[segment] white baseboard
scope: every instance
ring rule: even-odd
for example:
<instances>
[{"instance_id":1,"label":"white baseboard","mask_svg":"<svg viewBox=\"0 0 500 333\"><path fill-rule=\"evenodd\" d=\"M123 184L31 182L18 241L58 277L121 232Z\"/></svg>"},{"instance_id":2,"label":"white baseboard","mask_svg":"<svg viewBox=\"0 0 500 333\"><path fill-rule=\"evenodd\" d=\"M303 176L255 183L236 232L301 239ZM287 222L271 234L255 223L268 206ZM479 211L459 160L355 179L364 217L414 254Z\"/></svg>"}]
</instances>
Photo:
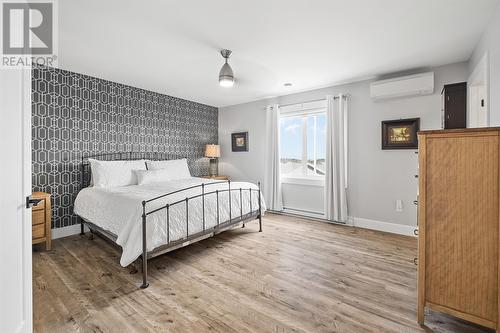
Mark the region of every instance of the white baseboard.
<instances>
[{"instance_id":1,"label":"white baseboard","mask_svg":"<svg viewBox=\"0 0 500 333\"><path fill-rule=\"evenodd\" d=\"M387 232L397 234L411 236L415 236L414 234L415 226L405 225L385 222L363 218L355 217L349 217L348 224L357 227Z\"/></svg>"},{"instance_id":2,"label":"white baseboard","mask_svg":"<svg viewBox=\"0 0 500 333\"><path fill-rule=\"evenodd\" d=\"M52 229L51 231L52 235L52 239L56 239L65 237L77 234L79 234L81 230L81 225L79 224L69 226L60 228ZM85 232L89 231L88 227L85 226Z\"/></svg>"},{"instance_id":3,"label":"white baseboard","mask_svg":"<svg viewBox=\"0 0 500 333\"><path fill-rule=\"evenodd\" d=\"M344 225L374 230L386 232L403 235L411 236L415 236L414 231L417 228L414 226L404 225L374 220L363 218L354 217L350 216ZM315 216L311 216L314 214L294 213L285 210L282 212L272 212L274 213L284 215L290 215L302 217L308 219L312 219L324 222L339 224L343 224L344 223L330 221L326 220L321 217Z\"/></svg>"}]
</instances>

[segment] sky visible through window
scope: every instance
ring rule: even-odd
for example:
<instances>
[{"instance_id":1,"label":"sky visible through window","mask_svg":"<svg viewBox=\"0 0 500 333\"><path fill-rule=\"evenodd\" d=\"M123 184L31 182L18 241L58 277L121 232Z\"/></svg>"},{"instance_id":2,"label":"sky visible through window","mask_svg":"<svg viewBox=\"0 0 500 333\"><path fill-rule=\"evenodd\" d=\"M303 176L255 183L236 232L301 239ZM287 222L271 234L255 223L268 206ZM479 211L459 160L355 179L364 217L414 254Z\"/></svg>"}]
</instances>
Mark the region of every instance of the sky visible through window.
<instances>
[{"instance_id":1,"label":"sky visible through window","mask_svg":"<svg viewBox=\"0 0 500 333\"><path fill-rule=\"evenodd\" d=\"M282 174L286 175L295 176L320 175L324 174L324 163L326 155L326 116L323 112L318 114L313 114L289 117L284 117L280 119L280 154L282 169ZM305 148L307 151L307 161L302 160L302 155ZM307 143L304 145L303 131L306 131L306 139ZM313 159L316 153L316 164ZM304 167L304 162L307 162L307 167Z\"/></svg>"},{"instance_id":2,"label":"sky visible through window","mask_svg":"<svg viewBox=\"0 0 500 333\"><path fill-rule=\"evenodd\" d=\"M302 117L287 117L280 120L280 140L281 158L302 159L302 147L303 133L302 135L303 122ZM317 137L316 141L317 157L324 159L326 154L326 116L323 114L317 116ZM314 134L313 120L313 116L308 116L307 123L308 147L308 159L312 159L314 150L313 149L314 142L313 138Z\"/></svg>"}]
</instances>

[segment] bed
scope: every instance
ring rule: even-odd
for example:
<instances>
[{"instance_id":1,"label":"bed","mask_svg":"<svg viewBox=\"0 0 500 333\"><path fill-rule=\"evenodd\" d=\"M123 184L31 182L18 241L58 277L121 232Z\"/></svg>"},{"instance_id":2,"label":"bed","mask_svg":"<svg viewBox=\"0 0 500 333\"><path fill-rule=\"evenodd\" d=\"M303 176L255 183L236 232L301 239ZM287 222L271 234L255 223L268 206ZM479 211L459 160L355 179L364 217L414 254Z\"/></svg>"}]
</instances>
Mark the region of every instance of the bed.
<instances>
[{"instance_id":1,"label":"bed","mask_svg":"<svg viewBox=\"0 0 500 333\"><path fill-rule=\"evenodd\" d=\"M244 227L247 221L258 220L260 233L262 229L262 215L266 208L259 184L244 182L218 181L190 176L189 171L166 169L148 170L147 165L155 166L153 163L176 163L177 159L170 159L159 153L113 153L88 156L82 158L81 171L81 179L82 187L75 200L74 211L80 218L83 233L85 224L93 232L122 247L120 263L123 267L133 263L136 259L141 259L142 273L142 288L148 288L147 264L149 259L212 236L240 225ZM136 163L132 168L142 167L142 160L146 163L146 171L134 170L138 179L102 186L90 170L98 170L93 163L110 163L102 161L129 163ZM129 177L125 167L120 167L113 175L120 172ZM167 177L157 177L163 174Z\"/></svg>"}]
</instances>

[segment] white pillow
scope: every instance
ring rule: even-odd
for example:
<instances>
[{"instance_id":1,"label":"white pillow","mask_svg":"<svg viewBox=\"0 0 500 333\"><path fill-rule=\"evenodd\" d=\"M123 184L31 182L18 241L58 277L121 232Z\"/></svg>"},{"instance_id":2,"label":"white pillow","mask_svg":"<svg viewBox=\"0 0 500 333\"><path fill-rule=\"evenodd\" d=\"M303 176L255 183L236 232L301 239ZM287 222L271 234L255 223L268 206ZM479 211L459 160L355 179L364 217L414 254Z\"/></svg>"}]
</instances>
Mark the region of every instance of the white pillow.
<instances>
[{"instance_id":1,"label":"white pillow","mask_svg":"<svg viewBox=\"0 0 500 333\"><path fill-rule=\"evenodd\" d=\"M149 170L155 170L164 169L169 170L172 175L170 180L179 179L192 178L187 163L187 159L179 159L177 160L151 161L146 161L148 171Z\"/></svg>"},{"instance_id":2,"label":"white pillow","mask_svg":"<svg viewBox=\"0 0 500 333\"><path fill-rule=\"evenodd\" d=\"M94 187L112 187L132 185L137 185L137 177L134 171L137 170L146 170L145 160L115 161L102 161L93 159L89 159L92 175L92 183Z\"/></svg>"},{"instance_id":3,"label":"white pillow","mask_svg":"<svg viewBox=\"0 0 500 333\"><path fill-rule=\"evenodd\" d=\"M167 169L160 169L156 170L136 170L135 172L137 177L138 185L143 185L173 180L172 177L172 173Z\"/></svg>"}]
</instances>

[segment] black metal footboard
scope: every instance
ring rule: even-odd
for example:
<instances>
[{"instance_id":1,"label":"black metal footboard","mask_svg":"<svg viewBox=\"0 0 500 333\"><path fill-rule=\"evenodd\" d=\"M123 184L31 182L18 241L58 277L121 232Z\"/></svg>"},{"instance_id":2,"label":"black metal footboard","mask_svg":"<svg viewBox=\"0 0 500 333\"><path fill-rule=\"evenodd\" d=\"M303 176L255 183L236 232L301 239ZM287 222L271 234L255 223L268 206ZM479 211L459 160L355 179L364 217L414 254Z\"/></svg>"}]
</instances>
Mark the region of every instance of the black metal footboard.
<instances>
[{"instance_id":1,"label":"black metal footboard","mask_svg":"<svg viewBox=\"0 0 500 333\"><path fill-rule=\"evenodd\" d=\"M246 188L231 188L231 180L223 181L213 182L192 186L171 192L142 202L142 266L143 280L141 288L149 287L147 271L148 259L152 258L165 253L215 235L221 232L231 228L236 224L243 223L249 220L255 219L259 219L259 232L262 232L262 215L261 194L260 181L258 184L258 189ZM159 247L149 252L147 250L147 230L148 216L161 211L166 211L167 235L167 244ZM185 205L186 209L186 237L175 241L170 241L170 209L177 205ZM189 233L189 201L197 198L201 198L202 206L202 232ZM201 187L202 193L185 198L155 209L148 210L147 206L152 203L158 200L167 198L168 196ZM209 195L215 195L216 199L216 226L207 229L205 223L205 198ZM228 198L229 220L225 221L220 221L220 204L219 195L224 192L228 192ZM235 191L239 193L240 201L239 214L233 218L232 195ZM249 193L249 213L243 214L243 201L242 199L244 191ZM212 191L206 191L206 188L212 185L222 184L227 183L229 188L225 189ZM254 209L252 202L252 193L258 191L258 205Z\"/></svg>"}]
</instances>

